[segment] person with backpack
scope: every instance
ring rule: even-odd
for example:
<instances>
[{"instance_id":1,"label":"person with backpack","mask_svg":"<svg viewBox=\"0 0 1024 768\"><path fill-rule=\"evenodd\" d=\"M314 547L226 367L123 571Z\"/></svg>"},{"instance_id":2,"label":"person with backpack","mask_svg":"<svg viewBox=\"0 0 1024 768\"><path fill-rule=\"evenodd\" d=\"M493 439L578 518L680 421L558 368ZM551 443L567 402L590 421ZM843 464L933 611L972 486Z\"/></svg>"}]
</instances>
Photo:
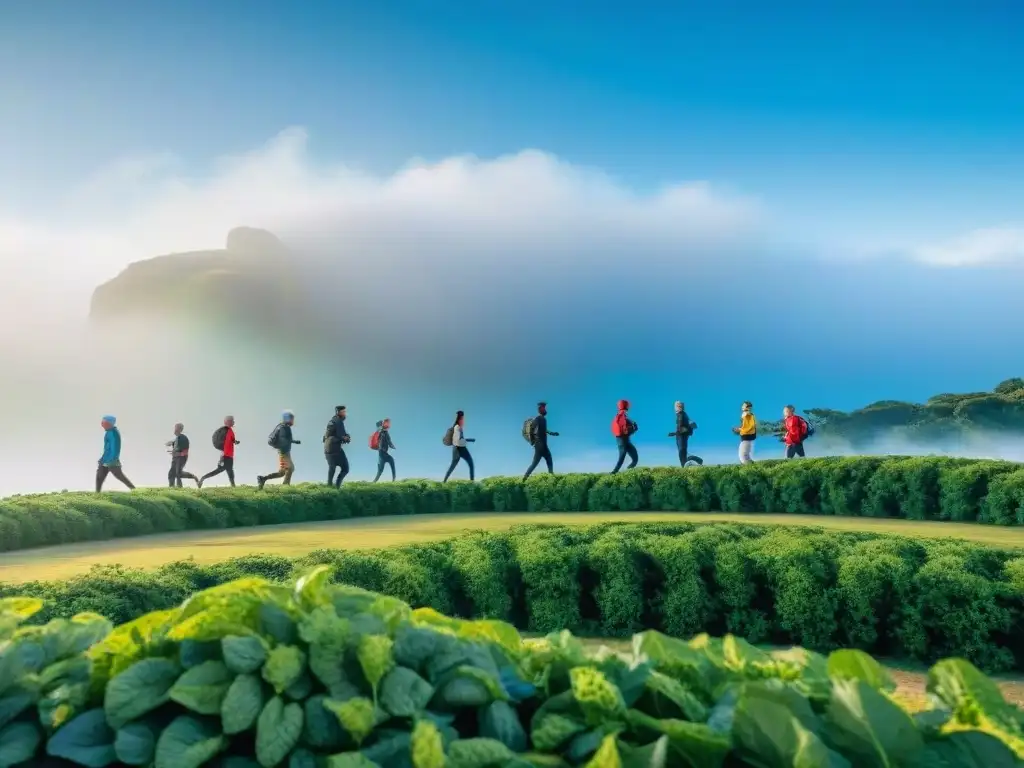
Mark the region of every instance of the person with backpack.
<instances>
[{"instance_id":1,"label":"person with backpack","mask_svg":"<svg viewBox=\"0 0 1024 768\"><path fill-rule=\"evenodd\" d=\"M534 448L534 457L523 477L524 483L537 467L541 460L545 461L549 473L553 475L553 460L548 444L548 436L558 437L559 433L548 431L546 418L547 406L545 402L540 402L537 407L538 415L524 422L523 433L524 437Z\"/></svg>"},{"instance_id":2,"label":"person with backpack","mask_svg":"<svg viewBox=\"0 0 1024 768\"><path fill-rule=\"evenodd\" d=\"M630 407L629 400L618 400L617 406L618 411L612 422L612 433L616 440L618 451L618 460L611 474L619 473L627 454L631 460L627 469L635 468L638 462L638 453L630 438L639 430L637 424L629 419L627 414Z\"/></svg>"},{"instance_id":3,"label":"person with backpack","mask_svg":"<svg viewBox=\"0 0 1024 768\"><path fill-rule=\"evenodd\" d=\"M173 432L174 438L164 445L170 448L171 458L171 463L168 475L169 488L182 487L182 478L194 480L199 487L199 479L192 473L186 472L184 468L188 460L190 443L188 438L183 433L183 423L175 423Z\"/></svg>"},{"instance_id":4,"label":"person with backpack","mask_svg":"<svg viewBox=\"0 0 1024 768\"><path fill-rule=\"evenodd\" d=\"M101 420L101 425L104 430L103 452L98 462L95 480L95 489L97 493L101 492L105 480L108 475L112 475L132 491L136 487L124 474L121 466L120 455L122 442L119 430L116 426L116 418L112 415L104 415Z\"/></svg>"},{"instance_id":5,"label":"person with backpack","mask_svg":"<svg viewBox=\"0 0 1024 768\"><path fill-rule=\"evenodd\" d=\"M680 466L685 467L689 459L702 466L704 461L698 456L688 454L688 440L698 426L690 420L685 410L684 403L680 401L675 402L676 427L674 433L669 433L668 437L674 437L676 441Z\"/></svg>"},{"instance_id":6,"label":"person with backpack","mask_svg":"<svg viewBox=\"0 0 1024 768\"><path fill-rule=\"evenodd\" d=\"M294 413L290 411L283 411L280 422L268 437L268 444L278 452L278 471L265 476L257 476L257 484L258 490L262 490L266 482L273 479L283 478L283 485L289 485L295 469L291 456L291 449L293 445L301 445L300 441L293 438Z\"/></svg>"},{"instance_id":7,"label":"person with backpack","mask_svg":"<svg viewBox=\"0 0 1024 768\"><path fill-rule=\"evenodd\" d=\"M738 435L740 440L738 455L741 464L748 464L753 462L753 445L757 435L757 422L752 410L752 402L744 401L741 407L741 422L739 426L732 429L733 433Z\"/></svg>"},{"instance_id":8,"label":"person with backpack","mask_svg":"<svg viewBox=\"0 0 1024 768\"><path fill-rule=\"evenodd\" d=\"M239 442L236 438L234 430L235 421L233 416L226 416L222 426L213 432L212 441L214 448L222 453L216 469L204 475L199 479L198 484L201 489L206 480L222 473L226 473L231 486L235 487L234 461L235 447Z\"/></svg>"},{"instance_id":9,"label":"person with backpack","mask_svg":"<svg viewBox=\"0 0 1024 768\"><path fill-rule=\"evenodd\" d=\"M792 459L798 457L805 458L805 453L803 443L813 432L807 421L802 417L795 414L795 406L786 404L783 411L784 423L784 431L783 440L785 444L785 459Z\"/></svg>"},{"instance_id":10,"label":"person with backpack","mask_svg":"<svg viewBox=\"0 0 1024 768\"><path fill-rule=\"evenodd\" d=\"M391 439L389 430L391 423L388 417L376 423L377 429L370 439L370 449L378 451L378 461L377 472L373 482L377 482L381 476L385 466L389 466L392 474L392 481L396 481L396 471L394 459L388 452L396 447Z\"/></svg>"},{"instance_id":11,"label":"person with backpack","mask_svg":"<svg viewBox=\"0 0 1024 768\"><path fill-rule=\"evenodd\" d=\"M443 439L443 444L452 447L452 458L451 463L444 476L443 483L447 481L461 459L468 464L471 483L475 478L475 471L473 459L466 444L476 441L472 438L466 438L464 434L465 413L461 410L457 412L454 424L446 432Z\"/></svg>"},{"instance_id":12,"label":"person with backpack","mask_svg":"<svg viewBox=\"0 0 1024 768\"><path fill-rule=\"evenodd\" d=\"M328 484L339 488L350 470L348 459L343 446L351 442L351 437L347 431L344 423L347 416L346 406L340 405L335 408L335 414L329 421L325 429L323 440L325 459L328 465ZM334 479L336 469L338 471L337 480Z\"/></svg>"}]
</instances>

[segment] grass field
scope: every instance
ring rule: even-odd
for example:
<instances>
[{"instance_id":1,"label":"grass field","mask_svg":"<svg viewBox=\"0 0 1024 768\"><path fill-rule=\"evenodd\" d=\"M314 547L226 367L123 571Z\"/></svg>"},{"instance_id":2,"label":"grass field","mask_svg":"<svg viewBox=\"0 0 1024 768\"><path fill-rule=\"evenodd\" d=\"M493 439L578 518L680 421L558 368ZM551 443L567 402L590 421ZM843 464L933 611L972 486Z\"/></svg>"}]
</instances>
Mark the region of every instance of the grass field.
<instances>
[{"instance_id":1,"label":"grass field","mask_svg":"<svg viewBox=\"0 0 1024 768\"><path fill-rule=\"evenodd\" d=\"M187 558L206 563L257 553L298 556L320 548L349 549L375 548L447 538L467 529L503 530L517 524L536 523L589 524L612 521L703 522L721 521L822 527L826 529L896 534L925 538L956 538L999 547L1024 547L1024 528L945 522L925 522L894 519L821 516L713 513L515 513L455 514L362 518L349 520L166 534L16 551L0 555L0 583L58 579L88 571L93 564L120 564L144 569Z\"/></svg>"},{"instance_id":2,"label":"grass field","mask_svg":"<svg viewBox=\"0 0 1024 768\"><path fill-rule=\"evenodd\" d=\"M448 538L468 529L504 530L515 524L537 523L588 524L613 521L650 522L729 522L815 526L827 529L887 533L926 538L955 538L1001 547L1024 547L1024 529L944 522L924 522L888 519L811 516L705 513L494 513L477 515L457 514L366 518L328 522L168 534L43 548L6 553L0 559L0 581L9 583L59 579L86 572L95 564L115 564L148 569L170 562L192 558L199 562L215 562L247 554L262 553L297 556L319 548L351 549L375 548ZM899 686L899 694L909 703L923 704L925 677L923 669L890 662L889 669ZM1007 699L1018 705L1024 705L1024 680L1003 678L998 680ZM621 647L621 640L597 640L589 642Z\"/></svg>"}]
</instances>

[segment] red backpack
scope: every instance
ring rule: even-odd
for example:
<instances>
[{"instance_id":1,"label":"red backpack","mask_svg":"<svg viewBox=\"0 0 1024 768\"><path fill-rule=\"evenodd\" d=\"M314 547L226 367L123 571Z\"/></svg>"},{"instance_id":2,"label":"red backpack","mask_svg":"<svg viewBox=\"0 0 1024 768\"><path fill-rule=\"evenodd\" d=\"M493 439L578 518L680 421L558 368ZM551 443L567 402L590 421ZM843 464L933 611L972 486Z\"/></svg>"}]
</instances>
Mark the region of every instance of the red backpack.
<instances>
[{"instance_id":1,"label":"red backpack","mask_svg":"<svg viewBox=\"0 0 1024 768\"><path fill-rule=\"evenodd\" d=\"M622 437L623 435L621 426L618 414L613 419L611 426L611 432L614 437Z\"/></svg>"},{"instance_id":2,"label":"red backpack","mask_svg":"<svg viewBox=\"0 0 1024 768\"><path fill-rule=\"evenodd\" d=\"M369 448L372 450L379 450L381 433L378 429L370 436L369 441Z\"/></svg>"}]
</instances>

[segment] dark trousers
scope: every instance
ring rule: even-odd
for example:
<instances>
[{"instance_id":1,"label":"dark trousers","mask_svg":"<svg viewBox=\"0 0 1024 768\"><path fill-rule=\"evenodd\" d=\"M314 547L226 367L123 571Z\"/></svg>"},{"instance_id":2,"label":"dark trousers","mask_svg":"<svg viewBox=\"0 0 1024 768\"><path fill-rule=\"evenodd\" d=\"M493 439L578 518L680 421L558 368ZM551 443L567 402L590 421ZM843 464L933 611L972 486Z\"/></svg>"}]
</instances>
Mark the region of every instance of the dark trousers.
<instances>
[{"instance_id":1,"label":"dark trousers","mask_svg":"<svg viewBox=\"0 0 1024 768\"><path fill-rule=\"evenodd\" d=\"M536 444L534 447L534 455L531 463L527 469L524 476L525 481L539 465L542 460L545 461L549 473L553 473L553 459L549 448L547 444Z\"/></svg>"},{"instance_id":2,"label":"dark trousers","mask_svg":"<svg viewBox=\"0 0 1024 768\"><path fill-rule=\"evenodd\" d=\"M677 436L676 440L680 465L681 467L685 467L688 454L688 437L681 437Z\"/></svg>"},{"instance_id":3,"label":"dark trousers","mask_svg":"<svg viewBox=\"0 0 1024 768\"><path fill-rule=\"evenodd\" d=\"M340 450L336 453L329 453L325 454L325 458L328 464L328 485L333 485L336 487L340 487L345 477L349 473L350 469L349 463L344 450ZM336 469L338 472L336 482L334 478Z\"/></svg>"},{"instance_id":4,"label":"dark trousers","mask_svg":"<svg viewBox=\"0 0 1024 768\"><path fill-rule=\"evenodd\" d=\"M120 466L105 466L100 464L97 469L95 480L96 493L100 493L105 480L108 475L112 475L130 489L136 488L126 476Z\"/></svg>"},{"instance_id":5,"label":"dark trousers","mask_svg":"<svg viewBox=\"0 0 1024 768\"><path fill-rule=\"evenodd\" d=\"M168 474L169 487L182 487L182 478L194 480L198 483L198 478L193 474L185 471L184 468L188 460L188 456L172 457L171 464Z\"/></svg>"},{"instance_id":6,"label":"dark trousers","mask_svg":"<svg viewBox=\"0 0 1024 768\"><path fill-rule=\"evenodd\" d=\"M617 437L616 440L618 448L618 460L611 474L618 473L622 466L627 455L632 459L627 469L632 469L638 464L638 454L636 449L628 437Z\"/></svg>"},{"instance_id":7,"label":"dark trousers","mask_svg":"<svg viewBox=\"0 0 1024 768\"><path fill-rule=\"evenodd\" d=\"M806 457L802 443L793 444L787 445L785 455L788 460L796 457Z\"/></svg>"},{"instance_id":8,"label":"dark trousers","mask_svg":"<svg viewBox=\"0 0 1024 768\"><path fill-rule=\"evenodd\" d=\"M233 457L222 456L216 469L202 476L200 483L204 482L208 479L218 475L222 473L226 473L232 487L235 487L235 477L233 465Z\"/></svg>"},{"instance_id":9,"label":"dark trousers","mask_svg":"<svg viewBox=\"0 0 1024 768\"><path fill-rule=\"evenodd\" d=\"M379 451L377 472L373 482L377 482L383 473L385 466L390 466L391 473L393 482L396 478L396 471L394 459L387 453Z\"/></svg>"},{"instance_id":10,"label":"dark trousers","mask_svg":"<svg viewBox=\"0 0 1024 768\"><path fill-rule=\"evenodd\" d=\"M469 468L470 479L472 482L475 478L475 471L473 459L467 447L453 446L452 451L452 461L444 477L443 483L447 481L461 459L465 461Z\"/></svg>"}]
</instances>

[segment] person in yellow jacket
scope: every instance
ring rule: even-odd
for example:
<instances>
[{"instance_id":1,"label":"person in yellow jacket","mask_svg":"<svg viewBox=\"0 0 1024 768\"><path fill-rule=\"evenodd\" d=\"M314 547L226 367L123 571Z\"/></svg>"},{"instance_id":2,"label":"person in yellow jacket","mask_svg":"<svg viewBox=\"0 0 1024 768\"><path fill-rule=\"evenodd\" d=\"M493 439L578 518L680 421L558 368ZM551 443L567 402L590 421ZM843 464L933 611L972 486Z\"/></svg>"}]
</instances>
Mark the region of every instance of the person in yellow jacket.
<instances>
[{"instance_id":1,"label":"person in yellow jacket","mask_svg":"<svg viewBox=\"0 0 1024 768\"><path fill-rule=\"evenodd\" d=\"M747 464L752 462L753 445L757 431L757 422L752 410L752 403L746 400L742 405L740 426L733 428L732 432L740 437L739 452L739 460L741 464Z\"/></svg>"}]
</instances>

